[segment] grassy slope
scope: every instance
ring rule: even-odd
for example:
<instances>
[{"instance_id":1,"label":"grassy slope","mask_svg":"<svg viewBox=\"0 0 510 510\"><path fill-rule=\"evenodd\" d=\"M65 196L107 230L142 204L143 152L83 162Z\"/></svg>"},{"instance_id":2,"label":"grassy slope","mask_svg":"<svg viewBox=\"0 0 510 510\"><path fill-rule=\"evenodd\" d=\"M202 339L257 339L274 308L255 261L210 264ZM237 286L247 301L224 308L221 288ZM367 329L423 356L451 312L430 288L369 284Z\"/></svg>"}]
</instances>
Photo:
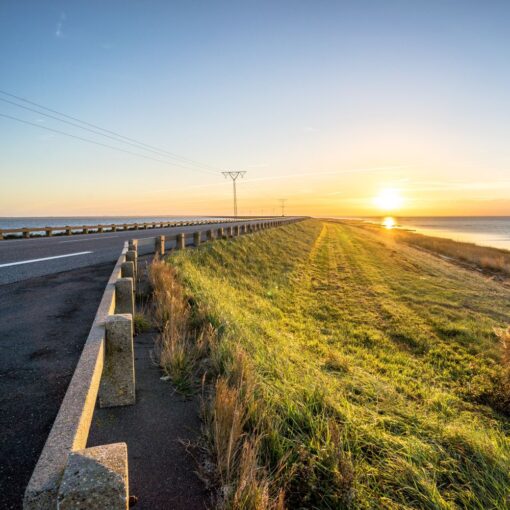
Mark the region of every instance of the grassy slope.
<instances>
[{"instance_id":1,"label":"grassy slope","mask_svg":"<svg viewBox=\"0 0 510 510\"><path fill-rule=\"evenodd\" d=\"M247 353L257 378L258 396L264 404L264 453L273 466L287 454L282 479L287 480L286 496L288 508L337 508L342 504L358 508L507 508L510 482L509 422L484 403L494 404L499 372L498 344L491 328L510 323L510 292L498 284L403 245L396 245L376 234L340 224L312 220L299 224L257 234L231 242L218 242L193 251L177 253L172 258L187 289L222 333L223 350L230 351L239 342ZM352 463L354 470L353 492L348 491L349 478L345 466Z\"/></svg>"}]
</instances>

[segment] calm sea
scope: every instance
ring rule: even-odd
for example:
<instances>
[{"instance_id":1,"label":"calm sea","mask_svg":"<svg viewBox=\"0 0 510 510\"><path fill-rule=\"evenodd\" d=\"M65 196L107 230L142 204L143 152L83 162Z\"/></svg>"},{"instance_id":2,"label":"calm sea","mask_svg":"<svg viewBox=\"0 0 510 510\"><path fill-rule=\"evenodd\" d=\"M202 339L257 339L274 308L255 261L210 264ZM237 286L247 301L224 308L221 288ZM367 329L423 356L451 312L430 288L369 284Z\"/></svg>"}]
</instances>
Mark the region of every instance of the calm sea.
<instances>
[{"instance_id":1,"label":"calm sea","mask_svg":"<svg viewBox=\"0 0 510 510\"><path fill-rule=\"evenodd\" d=\"M510 250L510 217L399 217L393 216L398 227L413 230L419 233L452 239L459 241L470 242L485 246L489 246L506 249ZM382 222L385 218L365 218L370 221Z\"/></svg>"},{"instance_id":2,"label":"calm sea","mask_svg":"<svg viewBox=\"0 0 510 510\"><path fill-rule=\"evenodd\" d=\"M51 226L80 226L84 225L113 224L154 222L165 221L183 221L205 219L205 217L179 216L170 216L138 217L118 216L112 217L89 216L85 217L0 217L0 229L17 228L30 227L28 228Z\"/></svg>"}]
</instances>

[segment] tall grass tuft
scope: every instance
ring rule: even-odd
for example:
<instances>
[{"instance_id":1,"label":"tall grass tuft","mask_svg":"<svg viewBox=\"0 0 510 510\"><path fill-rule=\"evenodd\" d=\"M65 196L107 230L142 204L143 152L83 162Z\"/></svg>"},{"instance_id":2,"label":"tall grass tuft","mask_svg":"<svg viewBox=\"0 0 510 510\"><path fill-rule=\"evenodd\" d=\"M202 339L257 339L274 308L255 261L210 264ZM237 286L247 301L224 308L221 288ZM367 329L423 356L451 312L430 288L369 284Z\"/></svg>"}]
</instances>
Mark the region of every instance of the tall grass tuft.
<instances>
[{"instance_id":1,"label":"tall grass tuft","mask_svg":"<svg viewBox=\"0 0 510 510\"><path fill-rule=\"evenodd\" d=\"M160 331L156 344L156 354L160 364L167 377L171 379L177 390L184 394L190 394L196 386L197 366L198 362L204 355L208 348L208 340L212 335L210 327L197 330L190 329L191 307L184 295L182 287L177 280L173 267L158 259L153 262L149 272L150 279L153 290L154 315Z\"/></svg>"},{"instance_id":2,"label":"tall grass tuft","mask_svg":"<svg viewBox=\"0 0 510 510\"><path fill-rule=\"evenodd\" d=\"M156 346L159 363L179 392L188 393L194 389L201 367L204 371L203 380L213 375L212 390L202 403L202 413L205 426L204 431L216 467L215 482L218 487L218 507L228 510L281 510L285 508L283 490L274 488L274 483L266 467L260 464L260 452L261 434L253 429L248 432L248 423L254 411L254 380L244 351L238 346L232 350L224 349L213 326L200 316L193 316L193 310L186 298L175 271L169 264L157 259L153 263L149 273L153 291L154 314L161 331Z\"/></svg>"},{"instance_id":3,"label":"tall grass tuft","mask_svg":"<svg viewBox=\"0 0 510 510\"><path fill-rule=\"evenodd\" d=\"M501 375L499 381L499 387L494 391L495 395L494 397L498 404L499 409L508 414L510 414L510 327L506 329L496 328L495 331L500 340L501 360Z\"/></svg>"}]
</instances>

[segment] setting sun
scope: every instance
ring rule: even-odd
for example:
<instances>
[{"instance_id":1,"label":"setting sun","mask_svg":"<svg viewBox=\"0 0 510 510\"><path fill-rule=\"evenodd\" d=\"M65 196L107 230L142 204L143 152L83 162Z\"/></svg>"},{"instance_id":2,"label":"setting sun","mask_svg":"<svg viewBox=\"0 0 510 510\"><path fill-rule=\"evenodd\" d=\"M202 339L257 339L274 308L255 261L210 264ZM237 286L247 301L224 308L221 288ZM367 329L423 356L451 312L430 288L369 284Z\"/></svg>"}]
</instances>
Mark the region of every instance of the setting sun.
<instances>
[{"instance_id":1,"label":"setting sun","mask_svg":"<svg viewBox=\"0 0 510 510\"><path fill-rule=\"evenodd\" d=\"M374 198L374 202L377 207L382 210L387 211L393 211L399 209L402 205L403 199L398 190L388 188L380 191L378 195Z\"/></svg>"}]
</instances>

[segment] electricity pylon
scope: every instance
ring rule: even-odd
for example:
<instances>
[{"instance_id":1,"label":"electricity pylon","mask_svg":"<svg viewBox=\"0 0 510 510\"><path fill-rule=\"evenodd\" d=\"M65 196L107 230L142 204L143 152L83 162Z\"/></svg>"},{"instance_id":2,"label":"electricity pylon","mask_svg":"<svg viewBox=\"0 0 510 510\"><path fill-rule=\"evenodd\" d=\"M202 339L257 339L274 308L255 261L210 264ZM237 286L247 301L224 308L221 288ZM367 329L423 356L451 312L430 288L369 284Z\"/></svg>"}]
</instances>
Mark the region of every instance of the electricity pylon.
<instances>
[{"instance_id":1,"label":"electricity pylon","mask_svg":"<svg viewBox=\"0 0 510 510\"><path fill-rule=\"evenodd\" d=\"M281 204L282 213L281 215L282 217L285 216L285 202L289 199L283 198L279 199L278 199Z\"/></svg>"},{"instance_id":2,"label":"electricity pylon","mask_svg":"<svg viewBox=\"0 0 510 510\"><path fill-rule=\"evenodd\" d=\"M234 217L237 217L237 200L236 185L236 181L239 177L243 178L246 173L246 171L225 171L221 173L225 176L223 177L227 178L229 177L232 179L233 183L233 187L234 209Z\"/></svg>"}]
</instances>

